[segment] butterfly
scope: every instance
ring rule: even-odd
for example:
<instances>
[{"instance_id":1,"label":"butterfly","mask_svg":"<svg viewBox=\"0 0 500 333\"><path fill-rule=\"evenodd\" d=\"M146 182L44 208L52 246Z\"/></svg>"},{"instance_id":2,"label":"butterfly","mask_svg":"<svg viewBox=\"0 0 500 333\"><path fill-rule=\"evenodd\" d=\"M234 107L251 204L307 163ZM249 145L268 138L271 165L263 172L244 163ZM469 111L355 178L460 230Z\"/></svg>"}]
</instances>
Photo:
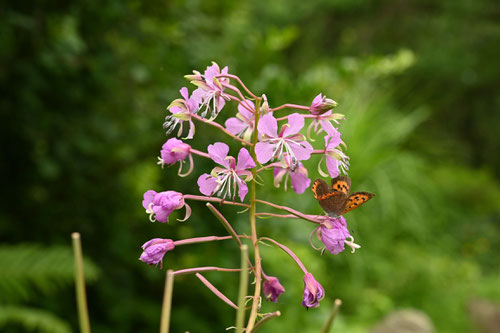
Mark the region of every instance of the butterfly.
<instances>
[{"instance_id":1,"label":"butterfly","mask_svg":"<svg viewBox=\"0 0 500 333\"><path fill-rule=\"evenodd\" d=\"M368 192L355 192L349 195L351 184L351 179L347 176L339 176L331 180L331 188L323 179L316 179L311 187L315 197L329 217L336 218L358 207L376 195Z\"/></svg>"}]
</instances>

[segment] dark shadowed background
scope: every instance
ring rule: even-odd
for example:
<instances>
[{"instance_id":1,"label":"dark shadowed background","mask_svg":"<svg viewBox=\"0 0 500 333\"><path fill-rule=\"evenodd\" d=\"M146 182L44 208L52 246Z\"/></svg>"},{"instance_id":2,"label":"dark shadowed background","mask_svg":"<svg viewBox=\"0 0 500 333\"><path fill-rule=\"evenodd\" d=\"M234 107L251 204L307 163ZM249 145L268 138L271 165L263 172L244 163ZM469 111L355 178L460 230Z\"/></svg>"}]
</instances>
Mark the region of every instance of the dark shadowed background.
<instances>
[{"instance_id":1,"label":"dark shadowed background","mask_svg":"<svg viewBox=\"0 0 500 333\"><path fill-rule=\"evenodd\" d=\"M140 246L152 237L179 238L226 234L203 204L192 203L193 215L185 224L174 220L184 212L174 212L170 224L150 223L141 205L143 192L150 189L199 194L195 179L212 168L212 163L196 158L196 172L183 179L176 177L176 167L162 170L155 161L166 138L162 126L168 104L179 95L178 90L189 83L182 77L195 69L202 71L213 61L241 77L256 94L266 94L272 107L287 102L308 105L320 91L340 103L336 111L347 115L340 128L348 148L354 189L375 192L378 197L346 216L352 233L362 248L354 254L320 255L309 246L310 224L296 220L259 220L258 230L295 249L327 291L320 308L307 311L301 306L303 275L285 255L272 247L263 247L265 271L278 277L287 290L276 304L264 303L263 312L281 311L283 315L263 326L262 332L294 332L299 324L303 332L317 332L325 320L335 297L344 300L341 312L335 323L338 332L366 332L391 311L411 307L426 312L439 332L480 331L469 314L472 300L500 301L500 138L500 7L496 1L429 0L203 1L8 1L0 4L1 175L0 226L0 331L76 332L78 326L72 281L71 232L80 231L88 264L88 296L93 332L157 332L165 272L139 262ZM177 279L174 292L173 332L219 332L234 324L235 312L212 295L193 275ZM165 257L165 267L176 269L203 265L238 266L239 254L232 241L180 247ZM270 174L262 197L311 214L322 212L309 191L301 195L273 188ZM205 275L232 299L236 299L238 278L231 273L211 273ZM199 125L192 146L205 151L208 143L226 139L207 126ZM221 209L240 232L249 232L246 215L229 206ZM308 163L310 178L318 177L314 160ZM217 120L230 117L230 107Z\"/></svg>"}]
</instances>

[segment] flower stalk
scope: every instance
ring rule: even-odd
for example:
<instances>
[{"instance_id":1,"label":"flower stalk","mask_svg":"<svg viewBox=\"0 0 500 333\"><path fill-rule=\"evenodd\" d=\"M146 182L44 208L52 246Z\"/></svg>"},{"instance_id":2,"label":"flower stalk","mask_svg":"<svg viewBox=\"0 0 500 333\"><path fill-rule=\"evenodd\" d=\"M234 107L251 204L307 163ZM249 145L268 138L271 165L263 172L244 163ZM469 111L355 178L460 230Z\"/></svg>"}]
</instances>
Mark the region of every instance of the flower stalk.
<instances>
[{"instance_id":1,"label":"flower stalk","mask_svg":"<svg viewBox=\"0 0 500 333\"><path fill-rule=\"evenodd\" d=\"M262 270L260 253L259 248L256 224L256 206L257 202L256 195L256 188L257 166L251 169L253 178L250 185L250 203L249 214L251 230L251 238L254 252L255 284L253 299L251 310L246 331L251 332L255 324L259 308L262 279ZM255 160L257 160L255 148L259 138L258 125L261 113L260 107L261 105L261 98L257 98L255 102L255 116L254 131L252 137L251 157Z\"/></svg>"},{"instance_id":2,"label":"flower stalk","mask_svg":"<svg viewBox=\"0 0 500 333\"><path fill-rule=\"evenodd\" d=\"M248 245L242 245L240 249L241 253L241 258L240 263L241 261L240 281L239 288L238 305L238 309L236 319L236 332L239 333L243 332L243 329L245 317L245 299L247 295L248 289L248 266L247 262L248 254Z\"/></svg>"},{"instance_id":3,"label":"flower stalk","mask_svg":"<svg viewBox=\"0 0 500 333\"><path fill-rule=\"evenodd\" d=\"M329 333L331 329L332 324L338 313L341 305L342 305L342 303L340 299L335 299L333 307L328 318L323 327L321 331L321 333Z\"/></svg>"},{"instance_id":4,"label":"flower stalk","mask_svg":"<svg viewBox=\"0 0 500 333\"><path fill-rule=\"evenodd\" d=\"M88 311L86 295L85 288L84 269L83 264L83 259L80 234L77 231L72 234L72 241L74 254L75 268L75 275L76 293L78 313L80 328L80 333L91 333Z\"/></svg>"},{"instance_id":5,"label":"flower stalk","mask_svg":"<svg viewBox=\"0 0 500 333\"><path fill-rule=\"evenodd\" d=\"M168 270L166 274L166 279L164 293L162 310L161 317L160 329L160 333L168 333L170 327L171 307L173 291L174 274L173 270Z\"/></svg>"}]
</instances>

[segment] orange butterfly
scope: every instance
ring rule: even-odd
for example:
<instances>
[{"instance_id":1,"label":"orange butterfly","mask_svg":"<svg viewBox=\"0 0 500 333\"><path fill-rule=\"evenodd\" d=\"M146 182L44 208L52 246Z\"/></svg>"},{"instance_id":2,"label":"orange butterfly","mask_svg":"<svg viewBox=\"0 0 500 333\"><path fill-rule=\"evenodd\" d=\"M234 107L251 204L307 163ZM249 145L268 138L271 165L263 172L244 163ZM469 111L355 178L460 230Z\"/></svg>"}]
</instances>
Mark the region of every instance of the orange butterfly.
<instances>
[{"instance_id":1,"label":"orange butterfly","mask_svg":"<svg viewBox=\"0 0 500 333\"><path fill-rule=\"evenodd\" d=\"M355 192L349 195L351 184L351 179L347 176L339 176L331 180L331 188L323 179L316 179L311 187L315 197L329 217L336 218L358 207L376 195L368 192Z\"/></svg>"}]
</instances>

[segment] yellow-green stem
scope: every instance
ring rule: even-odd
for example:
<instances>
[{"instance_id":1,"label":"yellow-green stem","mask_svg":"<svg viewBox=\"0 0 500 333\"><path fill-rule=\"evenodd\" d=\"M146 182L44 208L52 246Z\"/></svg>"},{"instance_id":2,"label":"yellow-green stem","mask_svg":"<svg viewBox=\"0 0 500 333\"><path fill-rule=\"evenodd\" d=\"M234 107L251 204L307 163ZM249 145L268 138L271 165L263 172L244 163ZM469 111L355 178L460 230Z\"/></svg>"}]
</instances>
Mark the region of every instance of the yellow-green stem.
<instances>
[{"instance_id":1,"label":"yellow-green stem","mask_svg":"<svg viewBox=\"0 0 500 333\"><path fill-rule=\"evenodd\" d=\"M248 289L248 245L242 245L240 249L241 251L241 263L240 282L239 286L238 307L236 322L236 333L242 333L245 319L245 299L247 295Z\"/></svg>"},{"instance_id":2,"label":"yellow-green stem","mask_svg":"<svg viewBox=\"0 0 500 333\"><path fill-rule=\"evenodd\" d=\"M166 278L161 316L160 333L168 333L170 326L171 306L173 290L174 274L174 270L168 270L166 274Z\"/></svg>"},{"instance_id":3,"label":"yellow-green stem","mask_svg":"<svg viewBox=\"0 0 500 333\"><path fill-rule=\"evenodd\" d=\"M83 259L81 243L80 235L77 231L72 234L72 241L74 253L75 269L75 277L76 291L78 314L79 318L80 330L81 333L91 333L90 324L87 306L87 302L85 289L85 285L83 265Z\"/></svg>"},{"instance_id":4,"label":"yellow-green stem","mask_svg":"<svg viewBox=\"0 0 500 333\"><path fill-rule=\"evenodd\" d=\"M330 331L334 320L339 311L340 307L342 303L340 299L336 299L334 302L334 304L329 316L329 317L325 323L321 331L321 333L329 333Z\"/></svg>"},{"instance_id":5,"label":"yellow-green stem","mask_svg":"<svg viewBox=\"0 0 500 333\"><path fill-rule=\"evenodd\" d=\"M254 327L259 309L261 289L262 275L261 259L258 244L258 239L256 225L256 188L257 166L252 169L253 180L251 181L249 193L250 199L250 206L249 210L251 230L251 238L254 251L254 258L255 286L252 306L246 330L247 333L250 333ZM258 124L260 116L260 112L261 98L257 98L255 105L255 114L254 129L252 139L251 155L254 160L257 160L255 151L255 147L258 141Z\"/></svg>"}]
</instances>

